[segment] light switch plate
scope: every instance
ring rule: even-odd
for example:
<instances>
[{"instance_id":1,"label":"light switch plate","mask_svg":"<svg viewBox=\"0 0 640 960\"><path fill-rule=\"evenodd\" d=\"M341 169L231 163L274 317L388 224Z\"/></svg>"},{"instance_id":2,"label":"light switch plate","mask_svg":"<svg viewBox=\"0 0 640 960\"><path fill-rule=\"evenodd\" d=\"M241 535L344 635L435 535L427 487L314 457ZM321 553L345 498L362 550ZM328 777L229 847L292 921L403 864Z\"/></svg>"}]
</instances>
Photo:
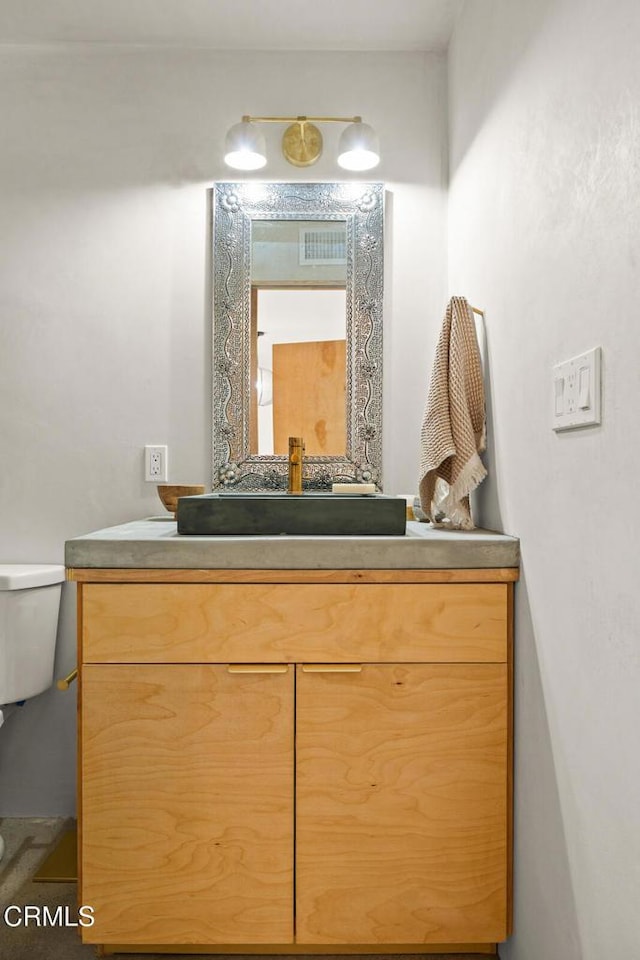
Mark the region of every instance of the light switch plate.
<instances>
[{"instance_id":1,"label":"light switch plate","mask_svg":"<svg viewBox=\"0 0 640 960\"><path fill-rule=\"evenodd\" d=\"M596 347L582 354L553 367L552 418L552 425L555 432L601 423L601 347Z\"/></svg>"}]
</instances>

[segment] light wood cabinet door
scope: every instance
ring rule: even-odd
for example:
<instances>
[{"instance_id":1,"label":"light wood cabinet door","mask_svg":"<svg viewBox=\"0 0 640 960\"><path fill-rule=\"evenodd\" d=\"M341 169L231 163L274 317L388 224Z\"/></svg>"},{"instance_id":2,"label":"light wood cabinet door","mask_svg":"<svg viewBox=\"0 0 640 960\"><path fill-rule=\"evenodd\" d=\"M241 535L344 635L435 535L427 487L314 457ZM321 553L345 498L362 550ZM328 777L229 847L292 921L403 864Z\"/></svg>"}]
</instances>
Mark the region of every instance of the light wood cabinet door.
<instances>
[{"instance_id":1,"label":"light wood cabinet door","mask_svg":"<svg viewBox=\"0 0 640 960\"><path fill-rule=\"evenodd\" d=\"M297 721L296 868L297 942L303 944L391 944L497 942L507 935L507 666L503 664L364 664L360 672L307 672L297 667L296 717Z\"/></svg>"},{"instance_id":2,"label":"light wood cabinet door","mask_svg":"<svg viewBox=\"0 0 640 960\"><path fill-rule=\"evenodd\" d=\"M84 665L82 675L81 744L81 902L95 907L95 925L83 931L85 941L108 944L290 943L293 939L293 736L294 672L260 674L230 673L225 665Z\"/></svg>"}]
</instances>

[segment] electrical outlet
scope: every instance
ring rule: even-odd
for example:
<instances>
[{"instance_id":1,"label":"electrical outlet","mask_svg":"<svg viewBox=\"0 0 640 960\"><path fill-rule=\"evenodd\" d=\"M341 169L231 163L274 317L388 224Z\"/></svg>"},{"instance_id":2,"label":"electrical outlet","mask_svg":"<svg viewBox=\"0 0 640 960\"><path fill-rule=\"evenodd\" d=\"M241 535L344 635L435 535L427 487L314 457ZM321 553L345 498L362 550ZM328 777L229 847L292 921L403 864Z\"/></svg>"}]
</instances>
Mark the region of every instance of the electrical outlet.
<instances>
[{"instance_id":1,"label":"electrical outlet","mask_svg":"<svg viewBox=\"0 0 640 960\"><path fill-rule=\"evenodd\" d=\"M168 449L166 445L145 445L145 481L157 483L166 483L168 479Z\"/></svg>"}]
</instances>

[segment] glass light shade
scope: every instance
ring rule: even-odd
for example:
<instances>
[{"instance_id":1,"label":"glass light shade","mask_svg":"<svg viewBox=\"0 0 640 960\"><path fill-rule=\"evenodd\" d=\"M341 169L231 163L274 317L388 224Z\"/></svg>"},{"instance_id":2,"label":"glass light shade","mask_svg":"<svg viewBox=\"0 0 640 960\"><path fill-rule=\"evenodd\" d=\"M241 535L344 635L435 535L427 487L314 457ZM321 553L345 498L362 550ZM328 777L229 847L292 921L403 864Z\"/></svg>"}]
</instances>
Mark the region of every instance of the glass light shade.
<instances>
[{"instance_id":1,"label":"glass light shade","mask_svg":"<svg viewBox=\"0 0 640 960\"><path fill-rule=\"evenodd\" d=\"M243 121L230 128L226 136L225 147L225 163L234 169L247 170L255 170L266 166L266 145L264 136L254 125L247 121Z\"/></svg>"},{"instance_id":2,"label":"glass light shade","mask_svg":"<svg viewBox=\"0 0 640 960\"><path fill-rule=\"evenodd\" d=\"M273 403L273 375L272 371L265 368L259 367L258 372L256 385L257 397L258 406L267 406Z\"/></svg>"},{"instance_id":3,"label":"glass light shade","mask_svg":"<svg viewBox=\"0 0 640 960\"><path fill-rule=\"evenodd\" d=\"M354 122L345 128L340 138L338 152L338 164L346 170L363 171L375 167L380 161L378 137L371 126L362 122Z\"/></svg>"}]
</instances>

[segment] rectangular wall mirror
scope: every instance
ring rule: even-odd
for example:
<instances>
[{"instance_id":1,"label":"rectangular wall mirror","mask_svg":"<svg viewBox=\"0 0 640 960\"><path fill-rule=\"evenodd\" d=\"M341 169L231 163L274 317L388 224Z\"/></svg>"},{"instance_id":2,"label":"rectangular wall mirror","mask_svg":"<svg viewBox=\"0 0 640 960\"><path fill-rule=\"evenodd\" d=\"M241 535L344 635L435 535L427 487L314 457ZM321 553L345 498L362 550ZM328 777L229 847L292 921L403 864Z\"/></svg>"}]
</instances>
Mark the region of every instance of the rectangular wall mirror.
<instances>
[{"instance_id":1,"label":"rectangular wall mirror","mask_svg":"<svg viewBox=\"0 0 640 960\"><path fill-rule=\"evenodd\" d=\"M214 320L213 325L213 487L243 490L286 490L288 436L301 436L305 439L304 489L327 489L333 482L374 481L381 490L382 388L383 185L378 183L217 183L214 188L213 231Z\"/></svg>"}]
</instances>

